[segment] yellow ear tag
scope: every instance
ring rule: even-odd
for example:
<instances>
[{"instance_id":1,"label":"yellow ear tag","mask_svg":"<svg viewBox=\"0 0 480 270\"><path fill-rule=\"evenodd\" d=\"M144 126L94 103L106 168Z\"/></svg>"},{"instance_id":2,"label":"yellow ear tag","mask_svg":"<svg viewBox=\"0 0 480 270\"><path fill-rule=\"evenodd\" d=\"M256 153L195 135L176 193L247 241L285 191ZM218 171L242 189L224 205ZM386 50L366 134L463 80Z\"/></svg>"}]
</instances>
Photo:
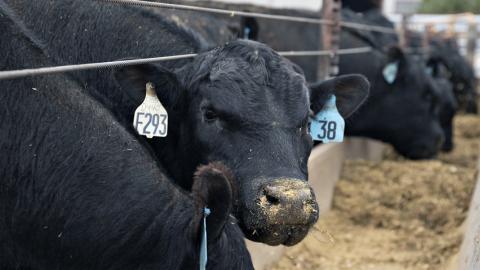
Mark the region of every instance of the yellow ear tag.
<instances>
[{"instance_id":1,"label":"yellow ear tag","mask_svg":"<svg viewBox=\"0 0 480 270\"><path fill-rule=\"evenodd\" d=\"M141 135L145 136L150 139L154 137L166 137L168 130L168 114L166 110L157 97L153 83L149 82L146 85L146 94L145 99L141 105L135 110L133 125L136 131Z\"/></svg>"}]
</instances>

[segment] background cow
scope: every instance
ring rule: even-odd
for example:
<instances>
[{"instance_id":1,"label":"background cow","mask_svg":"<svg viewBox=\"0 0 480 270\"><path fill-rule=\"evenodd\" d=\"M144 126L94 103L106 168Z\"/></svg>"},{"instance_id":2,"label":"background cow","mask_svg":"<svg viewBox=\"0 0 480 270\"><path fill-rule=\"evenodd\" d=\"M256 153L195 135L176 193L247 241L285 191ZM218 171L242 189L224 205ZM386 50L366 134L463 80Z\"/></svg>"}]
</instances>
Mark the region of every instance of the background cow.
<instances>
[{"instance_id":1,"label":"background cow","mask_svg":"<svg viewBox=\"0 0 480 270\"><path fill-rule=\"evenodd\" d=\"M444 142L444 136L439 121L440 93L431 78L424 70L424 66L397 46L386 48L385 44L393 42L397 39L396 35L376 34L362 30L342 28L341 35L341 48L373 47L373 52L364 54L346 55L340 56L340 74L360 73L366 76L371 83L372 88L370 97L367 103L347 121L346 131L347 135L373 138L392 144L398 152L409 158L416 159L432 158L437 154ZM247 37L256 39L267 44L276 50L283 51L294 50L318 50L320 46L320 26L315 24L296 23L273 20L249 18L228 18L222 17L232 25L237 22L239 35L244 37L246 33L255 33ZM295 10L281 10L251 5L237 5L208 2L201 2L199 4L223 8L295 16L318 18L320 13ZM304 71L308 81L313 82L317 80L319 61L316 57L292 57L291 60L300 66ZM392 83L387 82L383 77L383 72L386 67L398 62L398 71ZM373 24L352 11L344 10L342 16L344 20L361 23ZM372 18L380 15L370 14ZM374 20L381 21L381 17Z\"/></svg>"}]
</instances>

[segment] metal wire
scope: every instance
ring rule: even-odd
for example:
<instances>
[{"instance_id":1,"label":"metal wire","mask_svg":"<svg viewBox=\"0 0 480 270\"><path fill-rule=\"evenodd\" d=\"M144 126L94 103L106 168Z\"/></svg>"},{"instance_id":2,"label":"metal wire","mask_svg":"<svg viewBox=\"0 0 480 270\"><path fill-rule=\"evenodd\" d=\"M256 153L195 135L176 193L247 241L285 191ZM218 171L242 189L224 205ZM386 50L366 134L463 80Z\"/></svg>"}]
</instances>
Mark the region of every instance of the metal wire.
<instances>
[{"instance_id":1,"label":"metal wire","mask_svg":"<svg viewBox=\"0 0 480 270\"><path fill-rule=\"evenodd\" d=\"M310 56L331 56L335 53L339 55L358 54L371 52L373 49L370 47L361 47L357 48L341 49L337 51L336 52L328 50L316 51L289 51L279 52L280 55L287 57L291 57Z\"/></svg>"},{"instance_id":2,"label":"metal wire","mask_svg":"<svg viewBox=\"0 0 480 270\"><path fill-rule=\"evenodd\" d=\"M153 2L137 0L96 0L99 1L120 4L140 6L147 7L152 7L173 9L193 11L198 11L219 14L228 15L232 17L237 16L244 16L267 19L271 19L288 21L318 24L333 24L333 22L328 20L311 18L280 15L241 11L220 9L186 5L180 4L173 4L157 2Z\"/></svg>"},{"instance_id":3,"label":"metal wire","mask_svg":"<svg viewBox=\"0 0 480 270\"><path fill-rule=\"evenodd\" d=\"M134 65L175 60L193 58L198 54L183 54L185 55L166 56L162 57L136 59L105 62L58 66L26 69L20 70L0 71L0 80L20 78L25 77L69 72L87 70L109 68L115 68ZM334 52L326 50L322 50L320 51L292 51L278 52L279 55L292 57L307 56L330 56ZM369 52L373 49L369 47L362 47L358 48L354 48L338 50L337 53L342 55L349 54L356 54Z\"/></svg>"},{"instance_id":4,"label":"metal wire","mask_svg":"<svg viewBox=\"0 0 480 270\"><path fill-rule=\"evenodd\" d=\"M157 2L153 2L140 0L96 0L99 1L120 4L148 7L164 8L173 9L205 12L219 14L228 15L232 17L237 16L241 16L258 18L306 23L330 25L334 25L334 22L330 20L310 18L306 17L291 16L270 14L253 12L249 12L234 10L230 10L204 7L178 4L173 4ZM340 26L347 28L392 34L397 34L396 30L386 27L364 24L349 22L340 22Z\"/></svg>"},{"instance_id":5,"label":"metal wire","mask_svg":"<svg viewBox=\"0 0 480 270\"><path fill-rule=\"evenodd\" d=\"M389 34L397 34L397 31L394 29L386 27L372 25L362 24L350 22L340 21L340 25L345 28L349 28L353 29L369 31L374 32L379 32Z\"/></svg>"},{"instance_id":6,"label":"metal wire","mask_svg":"<svg viewBox=\"0 0 480 270\"><path fill-rule=\"evenodd\" d=\"M167 56L161 57L149 58L126 60L115 61L94 63L80 64L74 65L67 65L51 67L36 68L19 70L4 71L0 71L0 80L7 79L11 79L24 77L31 76L51 74L85 70L108 68L113 68L157 62L193 58L198 54L186 54L184 55Z\"/></svg>"}]
</instances>

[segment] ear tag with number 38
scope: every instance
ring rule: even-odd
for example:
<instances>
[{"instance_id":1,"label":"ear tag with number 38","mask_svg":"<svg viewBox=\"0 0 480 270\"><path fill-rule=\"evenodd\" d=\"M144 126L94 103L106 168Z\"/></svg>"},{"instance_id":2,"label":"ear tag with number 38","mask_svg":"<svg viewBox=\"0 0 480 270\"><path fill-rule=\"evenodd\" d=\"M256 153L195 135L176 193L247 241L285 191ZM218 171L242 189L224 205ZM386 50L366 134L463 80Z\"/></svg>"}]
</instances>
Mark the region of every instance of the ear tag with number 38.
<instances>
[{"instance_id":1,"label":"ear tag with number 38","mask_svg":"<svg viewBox=\"0 0 480 270\"><path fill-rule=\"evenodd\" d=\"M336 98L333 94L330 99L326 103L321 111L314 117L310 119L310 134L313 140L320 141L324 143L339 142L343 142L344 137L345 121L339 112L336 106Z\"/></svg>"},{"instance_id":2,"label":"ear tag with number 38","mask_svg":"<svg viewBox=\"0 0 480 270\"><path fill-rule=\"evenodd\" d=\"M136 131L141 135L145 136L150 139L154 137L166 137L168 130L168 114L166 110L157 97L153 83L149 82L146 85L146 95L144 100L142 104L135 110L133 125Z\"/></svg>"}]
</instances>

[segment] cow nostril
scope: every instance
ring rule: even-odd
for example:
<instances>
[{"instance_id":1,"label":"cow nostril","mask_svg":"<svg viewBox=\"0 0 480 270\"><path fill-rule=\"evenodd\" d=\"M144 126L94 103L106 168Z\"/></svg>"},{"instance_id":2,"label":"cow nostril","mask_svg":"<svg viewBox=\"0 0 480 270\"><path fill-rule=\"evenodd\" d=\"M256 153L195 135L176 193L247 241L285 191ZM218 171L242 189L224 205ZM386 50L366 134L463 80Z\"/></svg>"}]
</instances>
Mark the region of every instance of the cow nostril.
<instances>
[{"instance_id":1,"label":"cow nostril","mask_svg":"<svg viewBox=\"0 0 480 270\"><path fill-rule=\"evenodd\" d=\"M276 205L280 204L280 202L281 190L278 190L278 188L269 186L265 186L263 190L263 195L264 195L266 200L269 204Z\"/></svg>"},{"instance_id":2,"label":"cow nostril","mask_svg":"<svg viewBox=\"0 0 480 270\"><path fill-rule=\"evenodd\" d=\"M265 194L266 198L269 203L274 205L278 205L280 202L279 198L273 196L268 194Z\"/></svg>"}]
</instances>

